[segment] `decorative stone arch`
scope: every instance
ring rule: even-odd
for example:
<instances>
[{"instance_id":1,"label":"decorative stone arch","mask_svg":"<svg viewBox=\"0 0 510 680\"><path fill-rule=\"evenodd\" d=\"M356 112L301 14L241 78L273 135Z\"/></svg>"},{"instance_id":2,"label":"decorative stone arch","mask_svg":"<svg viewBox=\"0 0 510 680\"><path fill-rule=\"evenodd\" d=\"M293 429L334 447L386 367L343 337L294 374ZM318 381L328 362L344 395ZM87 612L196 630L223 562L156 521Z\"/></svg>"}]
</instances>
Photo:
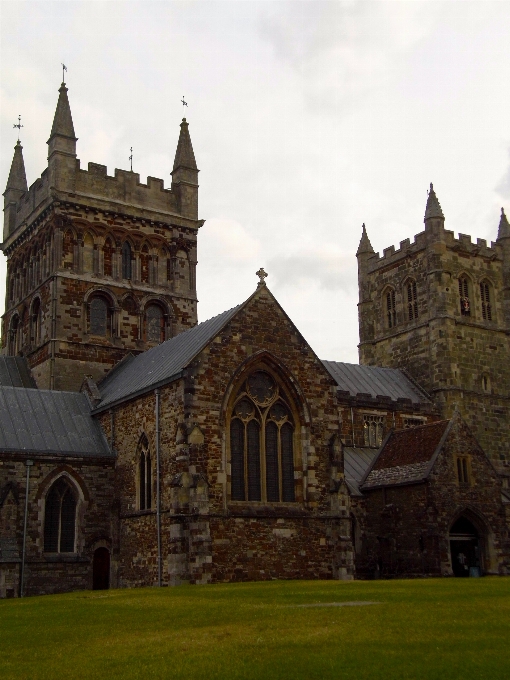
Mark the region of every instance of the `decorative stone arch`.
<instances>
[{"instance_id":1,"label":"decorative stone arch","mask_svg":"<svg viewBox=\"0 0 510 680\"><path fill-rule=\"evenodd\" d=\"M30 305L29 321L30 327L29 333L30 343L34 348L41 344L42 336L42 302L40 294L37 293L33 298Z\"/></svg>"},{"instance_id":2,"label":"decorative stone arch","mask_svg":"<svg viewBox=\"0 0 510 680\"><path fill-rule=\"evenodd\" d=\"M121 297L119 302L121 309L126 311L127 313L138 316L140 312L140 304L138 300L135 295L131 292L127 292Z\"/></svg>"},{"instance_id":3,"label":"decorative stone arch","mask_svg":"<svg viewBox=\"0 0 510 680\"><path fill-rule=\"evenodd\" d=\"M456 274L457 288L456 292L459 302L457 306L457 313L461 316L470 317L474 316L473 304L474 296L474 284L472 276L463 269Z\"/></svg>"},{"instance_id":4,"label":"decorative stone arch","mask_svg":"<svg viewBox=\"0 0 510 680\"><path fill-rule=\"evenodd\" d=\"M417 320L419 315L418 298L418 283L415 277L409 274L404 277L401 288L401 298L403 302L404 312L404 321L408 322Z\"/></svg>"},{"instance_id":5,"label":"decorative stone arch","mask_svg":"<svg viewBox=\"0 0 510 680\"><path fill-rule=\"evenodd\" d=\"M81 242L81 269L84 273L97 274L98 266L98 251L97 236L94 230L88 227L88 225L84 227Z\"/></svg>"},{"instance_id":6,"label":"decorative stone arch","mask_svg":"<svg viewBox=\"0 0 510 680\"><path fill-rule=\"evenodd\" d=\"M74 553L78 554L82 553L84 546L84 537L83 530L85 513L90 501L90 496L83 480L77 471L68 465L61 465L48 474L39 485L35 498L38 508L38 516L40 529L39 536L36 542L42 554L44 550L44 543L46 504L46 500L50 492L59 479L64 479L76 495L75 525L74 546L75 548Z\"/></svg>"},{"instance_id":7,"label":"decorative stone arch","mask_svg":"<svg viewBox=\"0 0 510 680\"><path fill-rule=\"evenodd\" d=\"M381 292L382 327L388 330L392 329L397 326L398 321L397 306L397 290L394 285L386 284Z\"/></svg>"},{"instance_id":8,"label":"decorative stone arch","mask_svg":"<svg viewBox=\"0 0 510 680\"><path fill-rule=\"evenodd\" d=\"M226 389L220 414L223 433L223 467L226 472L224 494L225 504L232 501L263 502L302 502L306 495L303 479L307 466L310 431L310 412L305 398L296 379L285 365L269 352L261 351L253 355L239 366ZM254 383L259 379L268 383L268 393L261 402L251 391L250 380ZM250 441L254 442L253 454L256 472L250 462Z\"/></svg>"},{"instance_id":9,"label":"decorative stone arch","mask_svg":"<svg viewBox=\"0 0 510 680\"><path fill-rule=\"evenodd\" d=\"M140 301L140 325L142 338L145 342L156 343L162 342L172 337L173 329L174 314L173 309L165 299L155 295L147 295ZM150 312L152 307L158 307L161 311L161 317L159 321L154 315L150 318ZM159 340L156 339L156 331L157 323L159 323Z\"/></svg>"},{"instance_id":10,"label":"decorative stone arch","mask_svg":"<svg viewBox=\"0 0 510 680\"><path fill-rule=\"evenodd\" d=\"M139 249L140 273L139 278L141 283L151 284L153 280L152 266L153 260L153 249L152 245L148 239L143 239L140 244Z\"/></svg>"},{"instance_id":11,"label":"decorative stone arch","mask_svg":"<svg viewBox=\"0 0 510 680\"><path fill-rule=\"evenodd\" d=\"M104 286L94 286L85 293L83 300L83 317L86 321L88 335L96 335L107 338L118 336L118 325L119 307L117 299L113 292ZM105 313L98 308L97 313L94 307L94 299L103 299L106 304L106 319L98 318ZM103 324L106 324L103 333L102 330Z\"/></svg>"},{"instance_id":12,"label":"decorative stone arch","mask_svg":"<svg viewBox=\"0 0 510 680\"><path fill-rule=\"evenodd\" d=\"M76 268L75 253L75 248L77 245L77 234L76 230L72 224L66 224L62 229L61 266L62 269L67 269L72 271Z\"/></svg>"},{"instance_id":13,"label":"decorative stone arch","mask_svg":"<svg viewBox=\"0 0 510 680\"><path fill-rule=\"evenodd\" d=\"M481 574L489 572L497 574L498 568L494 545L493 532L488 521L476 508L466 505L456 510L452 517L448 527L448 551L451 573L455 573L457 565L453 563L458 561L459 550L462 550L462 546L455 545L458 534L452 533L452 529L456 529L459 525L461 520L466 520L474 529L478 546L469 545L470 541L466 536L461 539L466 543L465 558L471 562L478 561L478 564L472 564L467 566L479 566ZM474 554L478 548L478 555Z\"/></svg>"},{"instance_id":14,"label":"decorative stone arch","mask_svg":"<svg viewBox=\"0 0 510 680\"><path fill-rule=\"evenodd\" d=\"M157 277L156 284L167 287L172 282L172 260L170 250L166 242L158 243L157 262L157 267L156 269Z\"/></svg>"},{"instance_id":15,"label":"decorative stone arch","mask_svg":"<svg viewBox=\"0 0 510 680\"><path fill-rule=\"evenodd\" d=\"M116 243L115 237L111 232L107 231L102 238L100 263L99 266L99 272L106 276L114 278L115 274L115 265Z\"/></svg>"}]
</instances>

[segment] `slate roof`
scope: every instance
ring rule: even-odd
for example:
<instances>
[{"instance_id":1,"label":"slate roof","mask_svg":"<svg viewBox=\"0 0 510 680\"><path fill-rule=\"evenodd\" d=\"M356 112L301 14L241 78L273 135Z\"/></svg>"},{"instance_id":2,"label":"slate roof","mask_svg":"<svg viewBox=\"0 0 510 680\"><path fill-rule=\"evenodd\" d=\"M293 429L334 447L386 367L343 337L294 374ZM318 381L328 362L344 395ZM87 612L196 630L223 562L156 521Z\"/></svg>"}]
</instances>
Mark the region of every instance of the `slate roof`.
<instances>
[{"instance_id":1,"label":"slate roof","mask_svg":"<svg viewBox=\"0 0 510 680\"><path fill-rule=\"evenodd\" d=\"M363 496L359 486L368 469L375 459L379 449L369 448L362 448L346 447L344 450L344 464L345 480L352 495L359 496Z\"/></svg>"},{"instance_id":2,"label":"slate roof","mask_svg":"<svg viewBox=\"0 0 510 680\"><path fill-rule=\"evenodd\" d=\"M412 483L421 481L427 477L430 467L431 461L441 442L451 421L440 421L412 428L391 432L382 447L370 471L361 485L362 490L372 487Z\"/></svg>"},{"instance_id":3,"label":"slate roof","mask_svg":"<svg viewBox=\"0 0 510 680\"><path fill-rule=\"evenodd\" d=\"M195 326L135 357L130 357L116 366L98 385L101 395L101 400L95 410L100 411L105 407L132 397L137 396L179 377L182 371L207 344L210 340L214 338L231 319L243 305L239 305Z\"/></svg>"},{"instance_id":4,"label":"slate roof","mask_svg":"<svg viewBox=\"0 0 510 680\"><path fill-rule=\"evenodd\" d=\"M425 391L420 388L400 369L382 368L378 367L323 360L323 364L337 384L339 390L347 392L353 397L361 394L375 398L380 396L389 397L394 401L401 399L408 399L417 404L431 404L431 400Z\"/></svg>"},{"instance_id":5,"label":"slate roof","mask_svg":"<svg viewBox=\"0 0 510 680\"><path fill-rule=\"evenodd\" d=\"M36 384L27 365L25 358L21 357L0 357L0 386L36 388Z\"/></svg>"},{"instance_id":6,"label":"slate roof","mask_svg":"<svg viewBox=\"0 0 510 680\"><path fill-rule=\"evenodd\" d=\"M51 454L87 457L113 457L99 424L91 415L89 402L85 394L79 393L0 386L0 452L25 452L33 454Z\"/></svg>"}]
</instances>

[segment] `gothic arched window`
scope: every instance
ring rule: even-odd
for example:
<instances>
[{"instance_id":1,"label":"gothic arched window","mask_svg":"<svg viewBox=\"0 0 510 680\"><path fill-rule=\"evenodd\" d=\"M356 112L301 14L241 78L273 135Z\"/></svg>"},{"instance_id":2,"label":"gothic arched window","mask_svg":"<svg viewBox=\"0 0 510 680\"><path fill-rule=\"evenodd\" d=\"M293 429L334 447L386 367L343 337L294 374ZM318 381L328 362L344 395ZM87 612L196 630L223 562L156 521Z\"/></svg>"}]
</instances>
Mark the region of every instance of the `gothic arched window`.
<instances>
[{"instance_id":1,"label":"gothic arched window","mask_svg":"<svg viewBox=\"0 0 510 680\"><path fill-rule=\"evenodd\" d=\"M150 261L148 245L144 245L141 250L140 255L140 279L142 283L149 283L150 278L149 271Z\"/></svg>"},{"instance_id":2,"label":"gothic arched window","mask_svg":"<svg viewBox=\"0 0 510 680\"><path fill-rule=\"evenodd\" d=\"M459 290L460 307L461 315L466 316L471 316L470 293L470 289L469 280L466 276L462 275L458 278Z\"/></svg>"},{"instance_id":3,"label":"gothic arched window","mask_svg":"<svg viewBox=\"0 0 510 680\"><path fill-rule=\"evenodd\" d=\"M150 449L147 438L143 435L139 445L138 464L138 506L140 510L152 509L152 470Z\"/></svg>"},{"instance_id":4,"label":"gothic arched window","mask_svg":"<svg viewBox=\"0 0 510 680\"><path fill-rule=\"evenodd\" d=\"M417 286L416 281L410 280L407 284L407 294L408 316L408 320L413 320L418 318Z\"/></svg>"},{"instance_id":5,"label":"gothic arched window","mask_svg":"<svg viewBox=\"0 0 510 680\"><path fill-rule=\"evenodd\" d=\"M129 242L125 241L122 246L122 278L129 280L132 278L132 254L131 247Z\"/></svg>"},{"instance_id":6,"label":"gothic arched window","mask_svg":"<svg viewBox=\"0 0 510 680\"><path fill-rule=\"evenodd\" d=\"M159 343L164 341L164 317L163 312L160 306L156 304L151 304L146 308L145 317L145 329L146 341Z\"/></svg>"},{"instance_id":7,"label":"gothic arched window","mask_svg":"<svg viewBox=\"0 0 510 680\"><path fill-rule=\"evenodd\" d=\"M294 435L295 427L288 399L273 377L267 371L257 370L248 377L237 393L230 421L231 499L240 501L295 502L294 467Z\"/></svg>"},{"instance_id":8,"label":"gothic arched window","mask_svg":"<svg viewBox=\"0 0 510 680\"><path fill-rule=\"evenodd\" d=\"M106 301L103 297L95 297L90 301L89 310L89 333L92 335L106 337L108 333L108 315L109 317L108 305Z\"/></svg>"},{"instance_id":9,"label":"gothic arched window","mask_svg":"<svg viewBox=\"0 0 510 680\"><path fill-rule=\"evenodd\" d=\"M491 295L490 284L486 281L482 281L480 284L480 291L482 311L482 316L483 320L490 321L492 320L492 314Z\"/></svg>"},{"instance_id":10,"label":"gothic arched window","mask_svg":"<svg viewBox=\"0 0 510 680\"><path fill-rule=\"evenodd\" d=\"M396 304L395 289L389 289L385 295L386 317L387 323L387 327L390 329L396 326Z\"/></svg>"},{"instance_id":11,"label":"gothic arched window","mask_svg":"<svg viewBox=\"0 0 510 680\"><path fill-rule=\"evenodd\" d=\"M52 486L46 498L45 507L44 540L44 552L50 552L70 553L75 552L76 510L77 503L75 491L64 478L60 477Z\"/></svg>"}]
</instances>

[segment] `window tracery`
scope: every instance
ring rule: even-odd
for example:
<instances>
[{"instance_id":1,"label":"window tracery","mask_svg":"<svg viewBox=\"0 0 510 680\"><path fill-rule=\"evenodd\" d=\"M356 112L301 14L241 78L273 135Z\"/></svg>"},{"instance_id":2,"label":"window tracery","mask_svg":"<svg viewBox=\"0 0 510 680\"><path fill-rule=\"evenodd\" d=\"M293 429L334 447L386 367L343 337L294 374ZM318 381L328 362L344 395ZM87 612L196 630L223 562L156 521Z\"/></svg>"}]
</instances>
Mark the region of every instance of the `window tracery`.
<instances>
[{"instance_id":1,"label":"window tracery","mask_svg":"<svg viewBox=\"0 0 510 680\"><path fill-rule=\"evenodd\" d=\"M384 433L384 416L373 415L365 414L363 417L364 446L373 448L381 446Z\"/></svg>"},{"instance_id":2,"label":"window tracery","mask_svg":"<svg viewBox=\"0 0 510 680\"><path fill-rule=\"evenodd\" d=\"M291 502L295 501L294 467L294 439L295 425L288 399L272 375L263 370L258 370L249 375L237 393L230 423L231 489L231 500L244 501Z\"/></svg>"},{"instance_id":3,"label":"window tracery","mask_svg":"<svg viewBox=\"0 0 510 680\"><path fill-rule=\"evenodd\" d=\"M75 552L76 514L77 499L75 491L65 478L60 477L51 487L46 497L45 506L44 541L44 552L70 553Z\"/></svg>"}]
</instances>

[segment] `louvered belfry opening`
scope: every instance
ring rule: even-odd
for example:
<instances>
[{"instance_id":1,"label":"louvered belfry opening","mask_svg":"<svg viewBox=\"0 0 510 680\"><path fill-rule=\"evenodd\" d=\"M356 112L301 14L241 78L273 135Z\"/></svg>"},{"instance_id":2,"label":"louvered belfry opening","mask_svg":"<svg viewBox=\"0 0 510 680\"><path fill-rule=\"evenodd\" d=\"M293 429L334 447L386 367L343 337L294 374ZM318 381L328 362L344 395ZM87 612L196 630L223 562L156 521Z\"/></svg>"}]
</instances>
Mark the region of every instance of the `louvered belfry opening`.
<instances>
[{"instance_id":1,"label":"louvered belfry opening","mask_svg":"<svg viewBox=\"0 0 510 680\"><path fill-rule=\"evenodd\" d=\"M46 497L45 508L44 541L44 552L67 553L75 552L76 512L77 503L75 490L62 476L52 486Z\"/></svg>"},{"instance_id":2,"label":"louvered belfry opening","mask_svg":"<svg viewBox=\"0 0 510 680\"><path fill-rule=\"evenodd\" d=\"M488 282L484 281L480 283L480 290L482 309L482 316L484 320L488 321L492 321L492 311L490 293L490 287Z\"/></svg>"},{"instance_id":3,"label":"louvered belfry opening","mask_svg":"<svg viewBox=\"0 0 510 680\"><path fill-rule=\"evenodd\" d=\"M408 316L409 321L419 318L418 317L417 286L416 281L412 280L407 283Z\"/></svg>"},{"instance_id":4,"label":"louvered belfry opening","mask_svg":"<svg viewBox=\"0 0 510 680\"><path fill-rule=\"evenodd\" d=\"M237 501L295 502L294 465L294 440L295 424L288 397L273 376L265 370L255 370L242 384L235 397L230 423L231 499Z\"/></svg>"},{"instance_id":5,"label":"louvered belfry opening","mask_svg":"<svg viewBox=\"0 0 510 680\"><path fill-rule=\"evenodd\" d=\"M395 327L397 322L396 311L396 304L395 289L387 290L386 297L386 305L387 323L387 327L390 329Z\"/></svg>"},{"instance_id":6,"label":"louvered belfry opening","mask_svg":"<svg viewBox=\"0 0 510 680\"><path fill-rule=\"evenodd\" d=\"M461 315L466 316L471 316L471 311L469 291L469 283L467 277L463 276L458 278L459 288L460 307Z\"/></svg>"}]
</instances>

